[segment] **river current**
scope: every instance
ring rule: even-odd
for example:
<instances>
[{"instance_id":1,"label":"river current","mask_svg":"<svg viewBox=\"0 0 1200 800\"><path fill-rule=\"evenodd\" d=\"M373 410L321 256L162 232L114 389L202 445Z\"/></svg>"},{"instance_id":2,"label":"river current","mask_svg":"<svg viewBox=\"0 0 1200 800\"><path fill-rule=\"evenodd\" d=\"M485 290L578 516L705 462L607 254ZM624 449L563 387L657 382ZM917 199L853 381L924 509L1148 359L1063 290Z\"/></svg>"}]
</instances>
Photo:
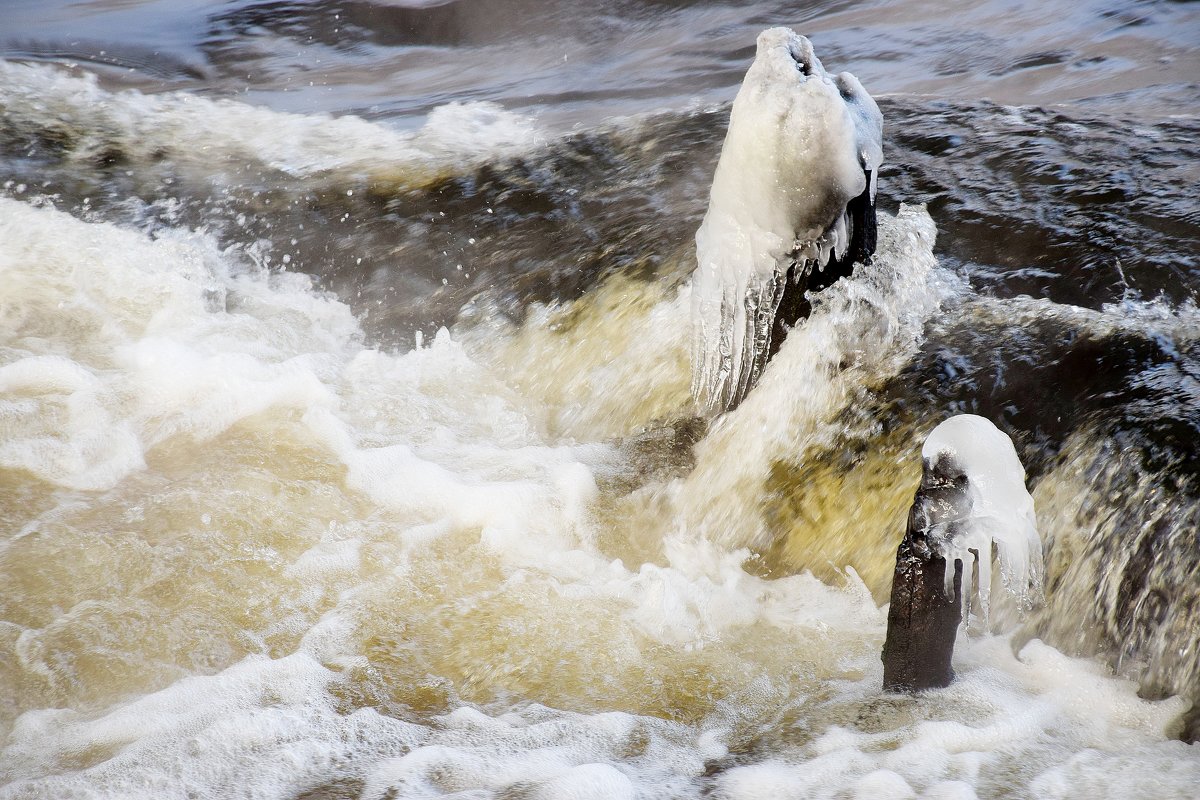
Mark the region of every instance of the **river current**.
<instances>
[{"instance_id":1,"label":"river current","mask_svg":"<svg viewBox=\"0 0 1200 800\"><path fill-rule=\"evenodd\" d=\"M1200 788L1200 556L1200 202L1200 8L1175 2L645 2L561 0L233 0L0 1L0 799L22 798L1195 798ZM696 417L690 394L690 271L730 105L761 30L779 24L809 36L827 69L853 71L877 100L885 118L878 257L823 293L737 410L708 423ZM996 599L989 622L959 633L952 686L913 697L883 694L881 652L893 559L920 474L920 442L946 416L966 412L986 416L1012 438L1027 472L1046 558L1045 604L1026 616Z\"/></svg>"}]
</instances>

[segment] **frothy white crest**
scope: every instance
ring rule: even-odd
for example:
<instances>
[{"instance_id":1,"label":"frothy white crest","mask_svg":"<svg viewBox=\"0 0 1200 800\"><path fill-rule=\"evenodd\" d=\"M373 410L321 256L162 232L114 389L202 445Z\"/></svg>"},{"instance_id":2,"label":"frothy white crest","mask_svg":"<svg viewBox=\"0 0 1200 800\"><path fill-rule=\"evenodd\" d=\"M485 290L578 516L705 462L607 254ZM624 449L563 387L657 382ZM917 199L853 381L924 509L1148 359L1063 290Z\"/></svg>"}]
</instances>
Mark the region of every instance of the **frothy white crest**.
<instances>
[{"instance_id":1,"label":"frothy white crest","mask_svg":"<svg viewBox=\"0 0 1200 800\"><path fill-rule=\"evenodd\" d=\"M1177 304L1160 297L1148 301L1127 299L1117 303L1105 304L1098 310L1054 302L1048 299L1022 296L1013 298L973 297L962 309L972 322L990 325L1029 325L1044 320L1050 320L1070 328L1082 330L1097 338L1124 333L1153 338L1167 353L1177 353L1179 344L1193 342L1200 338L1200 309L1193 298Z\"/></svg>"},{"instance_id":2,"label":"frothy white crest","mask_svg":"<svg viewBox=\"0 0 1200 800\"><path fill-rule=\"evenodd\" d=\"M693 278L693 393L705 411L721 410L741 397L758 376L792 256L824 266L831 253L845 254L852 233L845 205L867 188L864 170L872 171L872 198L875 174L882 160L882 118L877 106L854 77L846 73L831 78L813 53L810 41L785 28L772 28L759 35L756 56L733 103L728 130L712 184L708 211L696 236L698 265Z\"/></svg>"},{"instance_id":3,"label":"frothy white crest","mask_svg":"<svg viewBox=\"0 0 1200 800\"><path fill-rule=\"evenodd\" d=\"M114 477L144 467L140 438L128 423L115 421L111 409L113 399L99 377L68 359L52 355L29 357L0 367L0 468L25 469L45 480L81 490L106 488Z\"/></svg>"},{"instance_id":4,"label":"frothy white crest","mask_svg":"<svg viewBox=\"0 0 1200 800\"><path fill-rule=\"evenodd\" d=\"M1025 472L1010 438L986 418L963 413L943 421L928 436L921 451L927 471L943 455L949 455L966 476L970 501L969 517L957 523L952 531L935 531L932 539L946 562L946 590L952 595L956 558L963 562L962 597L969 606L972 588L972 562L976 565L979 575L978 591L981 614L986 624L989 610L992 548L995 547L1004 587L1017 599L1022 608L1027 608L1040 598L1043 566L1042 544L1037 531L1033 500L1025 486Z\"/></svg>"},{"instance_id":5,"label":"frothy white crest","mask_svg":"<svg viewBox=\"0 0 1200 800\"><path fill-rule=\"evenodd\" d=\"M100 87L94 74L71 75L53 66L0 61L0 117L12 131L48 132L65 145L73 158L91 159L114 147L134 162L159 160L167 154L173 163L200 163L212 174L222 167L240 169L248 159L292 175L307 176L333 171L362 175L407 168L438 170L486 156L511 154L536 145L543 139L533 121L488 102L454 103L433 110L423 128L410 134L352 116L284 113L225 99L211 99L180 92L149 95L133 90L114 92Z\"/></svg>"},{"instance_id":6,"label":"frothy white crest","mask_svg":"<svg viewBox=\"0 0 1200 800\"><path fill-rule=\"evenodd\" d=\"M829 446L835 434L828 421L864 385L896 373L915 354L928 319L945 301L962 293L964 287L954 274L939 268L933 252L937 228L923 206L902 206L897 217L879 214L879 247L873 262L819 294L808 322L792 330L774 360L778 368L767 372L758 386L734 412L720 417L697 447L697 466L680 487L680 504L692 528L730 545L764 547L770 543L767 532L761 529L761 488L776 460L801 460L809 447Z\"/></svg>"},{"instance_id":7,"label":"frothy white crest","mask_svg":"<svg viewBox=\"0 0 1200 800\"><path fill-rule=\"evenodd\" d=\"M346 306L311 292L311 280L298 274L266 274L235 250L222 251L210 237L185 231L164 231L155 239L109 225L84 224L63 213L0 198L0 278L8 287L0 300L0 317L7 326L0 378L0 466L25 469L51 484L78 489L105 490L144 465L145 451L179 434L203 441L268 408L307 408L336 406L336 396L319 379L340 349L357 347L360 330Z\"/></svg>"}]
</instances>

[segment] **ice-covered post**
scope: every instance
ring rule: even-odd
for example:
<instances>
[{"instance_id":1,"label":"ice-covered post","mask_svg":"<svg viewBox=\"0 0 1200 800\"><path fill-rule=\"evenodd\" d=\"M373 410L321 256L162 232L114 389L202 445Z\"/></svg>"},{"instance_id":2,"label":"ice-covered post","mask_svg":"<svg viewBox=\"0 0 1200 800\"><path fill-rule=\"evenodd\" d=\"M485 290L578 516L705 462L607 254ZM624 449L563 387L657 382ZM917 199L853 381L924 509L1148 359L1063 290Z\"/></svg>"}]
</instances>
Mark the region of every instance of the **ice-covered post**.
<instances>
[{"instance_id":1,"label":"ice-covered post","mask_svg":"<svg viewBox=\"0 0 1200 800\"><path fill-rule=\"evenodd\" d=\"M949 593L946 584L947 563L934 543L934 530L964 516L967 504L965 476L958 473L950 459L942 458L932 465L926 462L922 480L909 513L906 531L897 553L888 618L887 634L883 651L885 691L916 691L947 686L954 678L951 660L957 632L962 616L961 588L962 562L956 562Z\"/></svg>"},{"instance_id":2,"label":"ice-covered post","mask_svg":"<svg viewBox=\"0 0 1200 800\"><path fill-rule=\"evenodd\" d=\"M1031 498L1024 485L1025 474L1010 439L987 420L974 415L960 415L944 421L928 437L922 450L923 474L897 554L883 655L885 691L916 691L947 686L954 678L951 661L956 635L971 607L973 574L977 569L979 613L986 623L989 603L992 551L994 545L1004 585L1026 609L1041 596L1042 552Z\"/></svg>"},{"instance_id":3,"label":"ice-covered post","mask_svg":"<svg viewBox=\"0 0 1200 800\"><path fill-rule=\"evenodd\" d=\"M876 245L876 181L882 161L883 118L875 101L851 73L828 74L808 39L785 28L763 30L757 40L756 55L733 102L728 128L713 178L708 209L696 236L697 266L692 279L693 327L693 394L704 413L722 413L737 406L754 385L790 328L809 316L808 292L822 289L852 272L854 263L868 263Z\"/></svg>"}]
</instances>

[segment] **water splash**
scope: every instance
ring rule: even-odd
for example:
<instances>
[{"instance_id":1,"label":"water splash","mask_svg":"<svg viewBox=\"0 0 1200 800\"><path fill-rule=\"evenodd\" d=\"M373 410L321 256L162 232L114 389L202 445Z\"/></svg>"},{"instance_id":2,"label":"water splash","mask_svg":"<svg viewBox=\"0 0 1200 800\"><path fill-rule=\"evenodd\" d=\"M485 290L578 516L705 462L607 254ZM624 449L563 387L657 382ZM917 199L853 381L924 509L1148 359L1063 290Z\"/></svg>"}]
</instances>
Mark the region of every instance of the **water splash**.
<instances>
[{"instance_id":1,"label":"water splash","mask_svg":"<svg viewBox=\"0 0 1200 800\"><path fill-rule=\"evenodd\" d=\"M55 67L0 60L0 110L5 136L55 143L73 160L86 163L156 163L166 160L199 168L212 180L224 170L235 176L256 165L300 178L329 174L390 180L398 184L419 184L488 156L515 155L545 141L533 121L488 102L451 103L432 109L424 126L410 133L349 115L295 114L266 109L231 100L202 98L182 91L151 95L131 90L111 91L102 87L94 74L73 75Z\"/></svg>"},{"instance_id":2,"label":"water splash","mask_svg":"<svg viewBox=\"0 0 1200 800\"><path fill-rule=\"evenodd\" d=\"M937 231L924 207L902 205L898 216L880 215L879 248L873 262L821 293L806 324L793 330L760 384L735 411L720 417L697 448L695 469L682 484L678 501L690 527L713 539L738 546L769 547L776 533L764 522L761 492L776 461L801 462L812 449L833 445L840 427L832 419L867 387L898 373L917 350L927 321L943 303L964 289L955 275L939 267L932 251Z\"/></svg>"}]
</instances>

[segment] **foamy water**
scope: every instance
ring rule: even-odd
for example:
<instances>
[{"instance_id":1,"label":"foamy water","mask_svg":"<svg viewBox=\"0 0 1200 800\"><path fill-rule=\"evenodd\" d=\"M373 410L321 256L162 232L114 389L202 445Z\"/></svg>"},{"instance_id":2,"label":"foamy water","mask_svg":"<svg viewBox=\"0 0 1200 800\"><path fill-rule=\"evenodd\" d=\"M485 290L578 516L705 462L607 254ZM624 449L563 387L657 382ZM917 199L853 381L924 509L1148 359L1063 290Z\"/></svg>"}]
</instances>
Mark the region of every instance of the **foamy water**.
<instances>
[{"instance_id":1,"label":"foamy water","mask_svg":"<svg viewBox=\"0 0 1200 800\"><path fill-rule=\"evenodd\" d=\"M5 351L5 495L39 509L4 544L8 613L5 682L16 691L5 721L5 795L291 796L316 785L351 779L366 797L524 788L534 796L690 796L707 766L763 737L779 740L767 762L724 770L710 784L719 796L887 791L952 796L1018 780L1042 796L1072 796L1080 769L1092 780L1137 788L1147 764L1158 764L1164 791L1185 792L1200 773L1186 746L1163 738L1183 701L1142 702L1126 684L1033 642L1016 657L1006 639L963 642L959 682L939 698L879 697L882 613L853 576L841 588L801 575L767 582L741 570L747 551L727 550L690 530L665 533L660 563L623 563L620 544L597 547L597 478L621 456L608 443L551 434L554 405L522 391L498 365L474 359L448 333L400 357L368 348L346 307L294 274L268 272L198 233L164 230L157 238L10 200L3 202L5 319L15 323ZM878 719L866 729L846 723L865 714Z\"/></svg>"},{"instance_id":2,"label":"foamy water","mask_svg":"<svg viewBox=\"0 0 1200 800\"><path fill-rule=\"evenodd\" d=\"M1056 297L1014 297L1041 274L963 256L987 249L947 208L911 143L889 154L880 197L893 190L874 263L824 292L738 409L705 427L690 416L691 249L720 140L720 109L641 115L644 96L618 105L632 116L571 133L477 95L426 97L437 109L403 125L258 102L274 90L248 100L66 72L50 64L0 64L0 797L993 798L1192 798L1200 781L1199 746L1178 741L1196 682L1188 526L1196 511L1185 435L1195 399L1195 301L1136 294L1159 278L1152 264L1124 264L1123 299L1097 293L1087 309ZM1026 468L1047 556L1046 606L1025 623L993 593L991 633L960 633L951 687L914 697L881 693L886 587L920 468L920 442L944 417L967 410L986 415L1010 435ZM1030 149L1009 110L970 106L959 119L996 130L994 147ZM462 306L446 329L385 314L392 297L409 308ZM1185 201L1163 192L1173 228L1145 246L1167 251L1188 236ZM895 134L942 143L943 110L929 107ZM592 100L543 101L569 119ZM1035 197L1033 209L1051 220L1068 216ZM1193 279L1176 251L1177 284ZM979 181L981 157L960 165ZM347 50L341 69L367 56Z\"/></svg>"},{"instance_id":3,"label":"foamy water","mask_svg":"<svg viewBox=\"0 0 1200 800\"><path fill-rule=\"evenodd\" d=\"M464 159L473 155L495 157L520 151L540 141L537 130L530 118L513 114L492 103L447 104L432 111L423 127L413 132L401 132L351 116L284 114L225 99L211 100L180 92L152 95L130 90L115 92L101 88L94 74L71 75L40 66L0 61L0 98L9 130L33 129L58 141L79 162L103 159L148 162L166 160L194 171L203 171L209 180L227 171L236 172L263 167L292 176L313 177L337 171L343 180L363 180L401 170L413 181L431 181L452 165L460 169Z\"/></svg>"}]
</instances>

